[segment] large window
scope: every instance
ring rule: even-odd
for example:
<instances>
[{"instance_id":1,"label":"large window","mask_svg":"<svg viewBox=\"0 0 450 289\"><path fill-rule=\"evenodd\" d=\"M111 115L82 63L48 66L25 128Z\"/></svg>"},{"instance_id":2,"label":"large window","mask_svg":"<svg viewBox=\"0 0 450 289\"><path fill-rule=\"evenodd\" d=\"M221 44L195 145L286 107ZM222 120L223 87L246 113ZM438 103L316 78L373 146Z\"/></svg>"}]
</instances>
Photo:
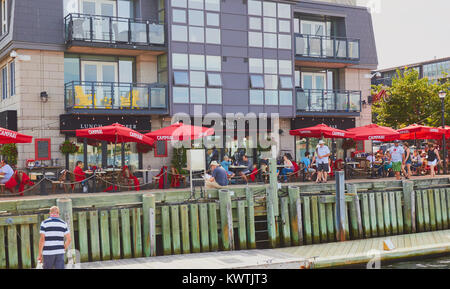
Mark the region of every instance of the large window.
<instances>
[{"instance_id":1,"label":"large window","mask_svg":"<svg viewBox=\"0 0 450 289\"><path fill-rule=\"evenodd\" d=\"M8 85L7 70L7 66L4 66L1 71L2 77L2 99L6 99L8 97L8 93L7 89Z\"/></svg>"},{"instance_id":2,"label":"large window","mask_svg":"<svg viewBox=\"0 0 450 289\"><path fill-rule=\"evenodd\" d=\"M174 71L174 84L175 86L172 91L174 103L222 104L222 88L221 61L221 57L219 56L195 54L188 54L172 53L173 62L172 67L178 71ZM191 87L185 89L177 86L186 86Z\"/></svg>"},{"instance_id":3,"label":"large window","mask_svg":"<svg viewBox=\"0 0 450 289\"><path fill-rule=\"evenodd\" d=\"M9 64L10 68L10 95L13 96L15 95L15 63L14 61Z\"/></svg>"},{"instance_id":4,"label":"large window","mask_svg":"<svg viewBox=\"0 0 450 289\"><path fill-rule=\"evenodd\" d=\"M7 22L8 24L8 18L7 20L8 15L7 10L8 9L7 4L7 0L1 0L1 18L2 22L1 25L2 25L1 29L1 33L2 35L6 33L7 33L8 27Z\"/></svg>"}]
</instances>

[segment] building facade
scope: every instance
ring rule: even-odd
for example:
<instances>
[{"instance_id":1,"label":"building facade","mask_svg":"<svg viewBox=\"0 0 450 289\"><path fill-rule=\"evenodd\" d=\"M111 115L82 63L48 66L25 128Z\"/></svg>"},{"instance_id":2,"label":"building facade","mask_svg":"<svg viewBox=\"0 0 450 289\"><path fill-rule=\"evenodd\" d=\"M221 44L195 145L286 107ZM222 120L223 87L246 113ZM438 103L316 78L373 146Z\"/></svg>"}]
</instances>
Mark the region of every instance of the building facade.
<instances>
[{"instance_id":1,"label":"building facade","mask_svg":"<svg viewBox=\"0 0 450 289\"><path fill-rule=\"evenodd\" d=\"M171 151L158 144L159 149L149 152L134 144L125 144L115 151L110 144L75 138L75 130L118 122L144 133L169 125L173 116L180 113L193 117L197 106L203 114L215 113L224 117L229 113L273 113L280 116L280 150L289 152L299 158L314 146L314 140L299 140L289 135L289 130L322 123L345 129L371 123L371 111L367 100L370 93L370 72L377 68L377 57L370 13L365 8L354 5L353 1L319 1L151 0L1 0L2 29L0 39L0 68L2 72L2 98L0 102L0 125L34 136L34 143L18 145L20 166L25 166L27 160L41 160L54 165L67 165L72 168L76 160L83 160L87 165L112 166L115 153L118 163L144 168L170 165ZM60 153L60 145L66 140L75 141L80 148L78 153L66 157ZM233 154L237 149L238 138L222 139L227 148L220 150L220 156ZM246 151L256 160L260 155L257 150ZM247 136L247 146L254 140Z\"/></svg>"}]
</instances>

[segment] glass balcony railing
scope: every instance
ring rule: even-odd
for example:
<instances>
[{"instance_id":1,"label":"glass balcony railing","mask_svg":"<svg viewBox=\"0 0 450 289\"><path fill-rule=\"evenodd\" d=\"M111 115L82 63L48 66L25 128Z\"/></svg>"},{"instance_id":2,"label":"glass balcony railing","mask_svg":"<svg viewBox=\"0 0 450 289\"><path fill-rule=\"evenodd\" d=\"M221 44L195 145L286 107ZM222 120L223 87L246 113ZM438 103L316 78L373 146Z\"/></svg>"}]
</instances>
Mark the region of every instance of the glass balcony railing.
<instances>
[{"instance_id":1,"label":"glass balcony railing","mask_svg":"<svg viewBox=\"0 0 450 289\"><path fill-rule=\"evenodd\" d=\"M79 109L96 110L167 110L168 104L167 86L164 84L148 84L128 83L106 82L73 81L65 84L65 110Z\"/></svg>"},{"instance_id":2,"label":"glass balcony railing","mask_svg":"<svg viewBox=\"0 0 450 289\"><path fill-rule=\"evenodd\" d=\"M66 43L71 43L74 41L79 41L103 43L125 44L132 45L165 45L165 37L164 24L154 23L150 21L126 18L83 14L73 13L67 15L64 20L65 24L65 37Z\"/></svg>"},{"instance_id":3,"label":"glass balcony railing","mask_svg":"<svg viewBox=\"0 0 450 289\"><path fill-rule=\"evenodd\" d=\"M361 112L361 91L332 90L327 90L305 89L298 88L296 91L297 103L297 111L308 112Z\"/></svg>"},{"instance_id":4,"label":"glass balcony railing","mask_svg":"<svg viewBox=\"0 0 450 289\"><path fill-rule=\"evenodd\" d=\"M359 61L360 57L360 48L358 39L352 39L335 37L319 36L299 34L295 34L295 50L296 56L303 57L325 58L346 60Z\"/></svg>"}]
</instances>

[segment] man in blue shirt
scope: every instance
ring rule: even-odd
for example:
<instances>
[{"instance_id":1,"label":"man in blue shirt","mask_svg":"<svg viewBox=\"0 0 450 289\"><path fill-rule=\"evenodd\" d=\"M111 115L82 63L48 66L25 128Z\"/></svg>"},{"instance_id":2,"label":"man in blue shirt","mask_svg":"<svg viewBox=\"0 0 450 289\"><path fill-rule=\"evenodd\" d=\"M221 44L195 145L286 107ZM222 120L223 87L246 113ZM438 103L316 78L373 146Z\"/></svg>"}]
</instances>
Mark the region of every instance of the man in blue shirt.
<instances>
[{"instance_id":1,"label":"man in blue shirt","mask_svg":"<svg viewBox=\"0 0 450 289\"><path fill-rule=\"evenodd\" d=\"M309 159L310 154L309 152L305 152L305 156L301 159L301 163L303 163L305 167L304 171L308 176L308 180L311 180L311 175L315 173L315 169L311 168L311 162L310 157Z\"/></svg>"},{"instance_id":2,"label":"man in blue shirt","mask_svg":"<svg viewBox=\"0 0 450 289\"><path fill-rule=\"evenodd\" d=\"M227 172L228 177L231 178L235 175L233 172L229 171L229 166L231 165L231 161L228 156L224 156L224 160L222 161L220 165L221 165L223 169Z\"/></svg>"},{"instance_id":3,"label":"man in blue shirt","mask_svg":"<svg viewBox=\"0 0 450 289\"><path fill-rule=\"evenodd\" d=\"M5 160L2 160L0 163L0 175L1 175L4 177L0 179L0 183L4 184L8 182L13 175L14 173L14 171Z\"/></svg>"},{"instance_id":4,"label":"man in blue shirt","mask_svg":"<svg viewBox=\"0 0 450 289\"><path fill-rule=\"evenodd\" d=\"M218 189L223 188L223 187L228 185L228 176L224 168L220 167L220 166L216 161L212 161L210 165L212 178L208 179L207 178L205 185L207 189L214 188Z\"/></svg>"}]
</instances>

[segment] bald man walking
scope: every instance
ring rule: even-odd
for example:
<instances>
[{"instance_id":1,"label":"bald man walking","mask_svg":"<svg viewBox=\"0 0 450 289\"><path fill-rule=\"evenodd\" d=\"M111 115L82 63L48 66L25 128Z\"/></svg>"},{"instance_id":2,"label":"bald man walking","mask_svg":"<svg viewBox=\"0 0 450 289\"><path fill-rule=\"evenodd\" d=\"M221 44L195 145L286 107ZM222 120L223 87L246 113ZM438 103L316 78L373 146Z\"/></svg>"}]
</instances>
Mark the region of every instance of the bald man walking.
<instances>
[{"instance_id":1,"label":"bald man walking","mask_svg":"<svg viewBox=\"0 0 450 289\"><path fill-rule=\"evenodd\" d=\"M56 205L50 208L50 217L41 223L40 232L39 250L38 261L43 262L43 269L64 269L64 255L71 242L71 236L67 224L59 216L59 209Z\"/></svg>"}]
</instances>

